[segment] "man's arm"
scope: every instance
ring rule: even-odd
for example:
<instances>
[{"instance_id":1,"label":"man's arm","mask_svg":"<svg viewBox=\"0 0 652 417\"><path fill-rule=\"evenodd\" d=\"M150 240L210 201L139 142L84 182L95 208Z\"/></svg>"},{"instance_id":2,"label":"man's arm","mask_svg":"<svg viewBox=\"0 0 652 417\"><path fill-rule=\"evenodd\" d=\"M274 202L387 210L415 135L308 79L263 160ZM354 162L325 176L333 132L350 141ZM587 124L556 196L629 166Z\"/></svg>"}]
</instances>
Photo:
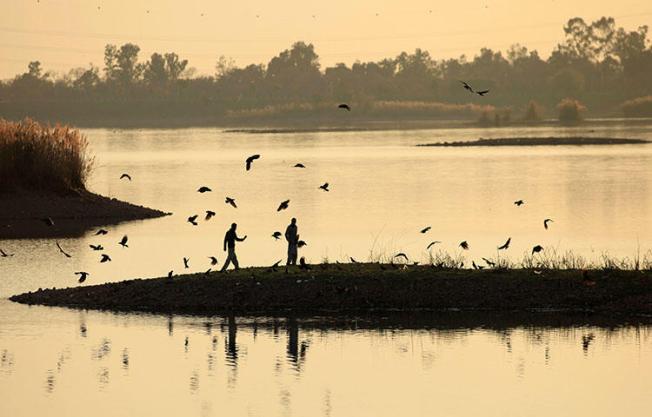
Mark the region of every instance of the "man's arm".
<instances>
[{"instance_id":1,"label":"man's arm","mask_svg":"<svg viewBox=\"0 0 652 417\"><path fill-rule=\"evenodd\" d=\"M238 238L236 234L235 239L238 241L244 241L247 237L247 235L243 236L245 237L239 238Z\"/></svg>"}]
</instances>

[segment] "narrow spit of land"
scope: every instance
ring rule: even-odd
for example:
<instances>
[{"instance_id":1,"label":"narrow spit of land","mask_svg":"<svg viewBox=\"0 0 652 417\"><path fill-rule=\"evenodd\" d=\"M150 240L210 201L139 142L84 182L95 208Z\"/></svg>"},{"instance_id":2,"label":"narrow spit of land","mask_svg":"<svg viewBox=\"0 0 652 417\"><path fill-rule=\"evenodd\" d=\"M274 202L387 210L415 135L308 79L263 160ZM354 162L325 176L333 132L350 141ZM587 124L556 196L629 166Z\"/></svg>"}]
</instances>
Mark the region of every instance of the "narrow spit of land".
<instances>
[{"instance_id":1,"label":"narrow spit of land","mask_svg":"<svg viewBox=\"0 0 652 417\"><path fill-rule=\"evenodd\" d=\"M635 144L648 144L652 142L641 139L617 138L583 137L516 137L512 138L481 139L470 141L461 141L420 144L416 146L441 147L478 147L501 146L554 146L573 145L577 146L586 145L612 145Z\"/></svg>"},{"instance_id":2,"label":"narrow spit of land","mask_svg":"<svg viewBox=\"0 0 652 417\"><path fill-rule=\"evenodd\" d=\"M84 285L62 289L45 289L13 296L11 300L19 303L119 311L142 311L162 313L197 314L282 315L289 313L317 315L342 314L380 314L392 312L458 311L584 312L628 316L652 316L652 271L598 270L585 271L510 269L468 270L415 266L406 267L383 264L331 264L311 266L309 270L294 269L246 268L236 272L182 275L171 278L138 279L99 285Z\"/></svg>"}]
</instances>

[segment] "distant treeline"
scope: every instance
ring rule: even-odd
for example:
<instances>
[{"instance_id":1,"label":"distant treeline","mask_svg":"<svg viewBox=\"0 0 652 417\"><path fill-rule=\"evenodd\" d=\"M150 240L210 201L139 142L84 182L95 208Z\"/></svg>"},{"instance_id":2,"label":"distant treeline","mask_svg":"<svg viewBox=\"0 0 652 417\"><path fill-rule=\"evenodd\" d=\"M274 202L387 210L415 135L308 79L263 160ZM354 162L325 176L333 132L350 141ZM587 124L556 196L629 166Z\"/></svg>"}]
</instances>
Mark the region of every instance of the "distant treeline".
<instances>
[{"instance_id":1,"label":"distant treeline","mask_svg":"<svg viewBox=\"0 0 652 417\"><path fill-rule=\"evenodd\" d=\"M479 119L484 122L558 118L557 107L570 99L592 116L652 116L652 93L652 54L646 25L630 31L617 27L613 18L604 17L589 24L580 18L571 18L564 27L565 38L544 61L535 50L516 44L503 53L484 48L472 59L465 57L441 60L433 60L428 52L420 49L376 62L357 62L351 66L340 64L322 69L313 45L298 41L265 64L253 64L240 69L225 57L218 58L214 76L195 76L187 61L174 53L155 53L146 61L139 60L139 47L131 43L105 46L104 67L77 68L62 76L45 72L39 61L30 62L27 72L0 84L0 117L19 119L27 116L42 120L104 125L153 124L247 124L253 122L303 121L328 123L343 117L333 104L349 102L355 110L345 116L348 122L367 120ZM475 88L491 90L486 97L475 96L461 87L461 79Z\"/></svg>"}]
</instances>

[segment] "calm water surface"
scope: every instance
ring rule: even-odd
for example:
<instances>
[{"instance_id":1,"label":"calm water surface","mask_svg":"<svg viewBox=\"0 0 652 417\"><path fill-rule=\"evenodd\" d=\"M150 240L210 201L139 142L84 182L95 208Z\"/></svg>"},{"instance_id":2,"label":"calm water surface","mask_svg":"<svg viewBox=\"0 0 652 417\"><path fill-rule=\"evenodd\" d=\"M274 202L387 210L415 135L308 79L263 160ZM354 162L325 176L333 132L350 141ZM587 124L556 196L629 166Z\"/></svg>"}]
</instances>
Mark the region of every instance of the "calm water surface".
<instances>
[{"instance_id":1,"label":"calm water surface","mask_svg":"<svg viewBox=\"0 0 652 417\"><path fill-rule=\"evenodd\" d=\"M457 255L459 242L467 239L472 249L464 254L467 262L495 255L495 247L511 236L513 244L506 255L516 262L535 244L542 244L548 252L569 250L594 261L604 254L632 257L652 249L652 147L638 145L615 147L416 148L415 143L511 136L590 135L652 139L652 127L619 128L533 129L484 129L247 135L211 129L86 131L97 163L88 187L102 194L175 213L171 217L111 226L109 235L58 240L73 258L62 258L52 240L0 241L0 247L17 255L0 260L0 297L41 287L76 285L73 271L89 271L89 283L165 275L170 269L184 273L182 257L190 257L190 271L206 271L210 255L225 259L220 245L225 230L234 220L247 239L237 250L242 265L268 265L284 257L285 245L270 238L274 230L283 231L292 216L298 218L300 236L309 243L300 253L312 262L387 257L400 250L416 260L428 260L427 243L441 239L441 250ZM22 306L0 300L0 415L199 415L297 415L368 416L397 415L512 415L571 416L646 415L651 392L652 346L649 327L510 327L498 330L482 326L447 329L318 329L302 325L230 325L223 319L114 314ZM211 209L218 216L193 228L185 218ZM99 265L99 255L87 247L101 242L114 262ZM244 159L255 152L263 156L248 173L244 169ZM130 236L129 250L116 244L124 233ZM238 210L224 204L225 195L236 198ZM290 198L290 209L277 213L277 205ZM214 192L199 195L195 189L206 184ZM132 174L132 183L118 180L123 171ZM332 185L329 194L316 188L326 181ZM542 228L544 218L555 219L549 231ZM511 203L519 198L527 203L518 209ZM433 229L425 236L418 231L429 224ZM307 169L291 168L300 161Z\"/></svg>"}]
</instances>

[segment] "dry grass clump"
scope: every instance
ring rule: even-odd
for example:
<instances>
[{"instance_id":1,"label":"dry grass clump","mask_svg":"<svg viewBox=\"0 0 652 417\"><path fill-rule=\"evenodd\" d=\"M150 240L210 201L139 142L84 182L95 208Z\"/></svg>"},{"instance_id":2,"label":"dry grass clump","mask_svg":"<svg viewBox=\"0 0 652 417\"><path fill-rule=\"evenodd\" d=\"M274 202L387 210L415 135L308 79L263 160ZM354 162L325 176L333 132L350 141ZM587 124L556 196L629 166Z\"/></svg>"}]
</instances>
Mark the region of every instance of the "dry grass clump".
<instances>
[{"instance_id":1,"label":"dry grass clump","mask_svg":"<svg viewBox=\"0 0 652 417\"><path fill-rule=\"evenodd\" d=\"M648 96L640 97L630 100L626 101L622 104L622 109L625 117L652 117L652 95Z\"/></svg>"},{"instance_id":2,"label":"dry grass clump","mask_svg":"<svg viewBox=\"0 0 652 417\"><path fill-rule=\"evenodd\" d=\"M65 193L84 190L86 180L91 170L93 163L93 158L88 155L87 148L88 143L86 137L81 134L79 130L64 126L57 125L53 127L36 122L30 119L26 119L20 122L12 122L0 118L0 190L5 191L20 188L31 190L45 190Z\"/></svg>"}]
</instances>

